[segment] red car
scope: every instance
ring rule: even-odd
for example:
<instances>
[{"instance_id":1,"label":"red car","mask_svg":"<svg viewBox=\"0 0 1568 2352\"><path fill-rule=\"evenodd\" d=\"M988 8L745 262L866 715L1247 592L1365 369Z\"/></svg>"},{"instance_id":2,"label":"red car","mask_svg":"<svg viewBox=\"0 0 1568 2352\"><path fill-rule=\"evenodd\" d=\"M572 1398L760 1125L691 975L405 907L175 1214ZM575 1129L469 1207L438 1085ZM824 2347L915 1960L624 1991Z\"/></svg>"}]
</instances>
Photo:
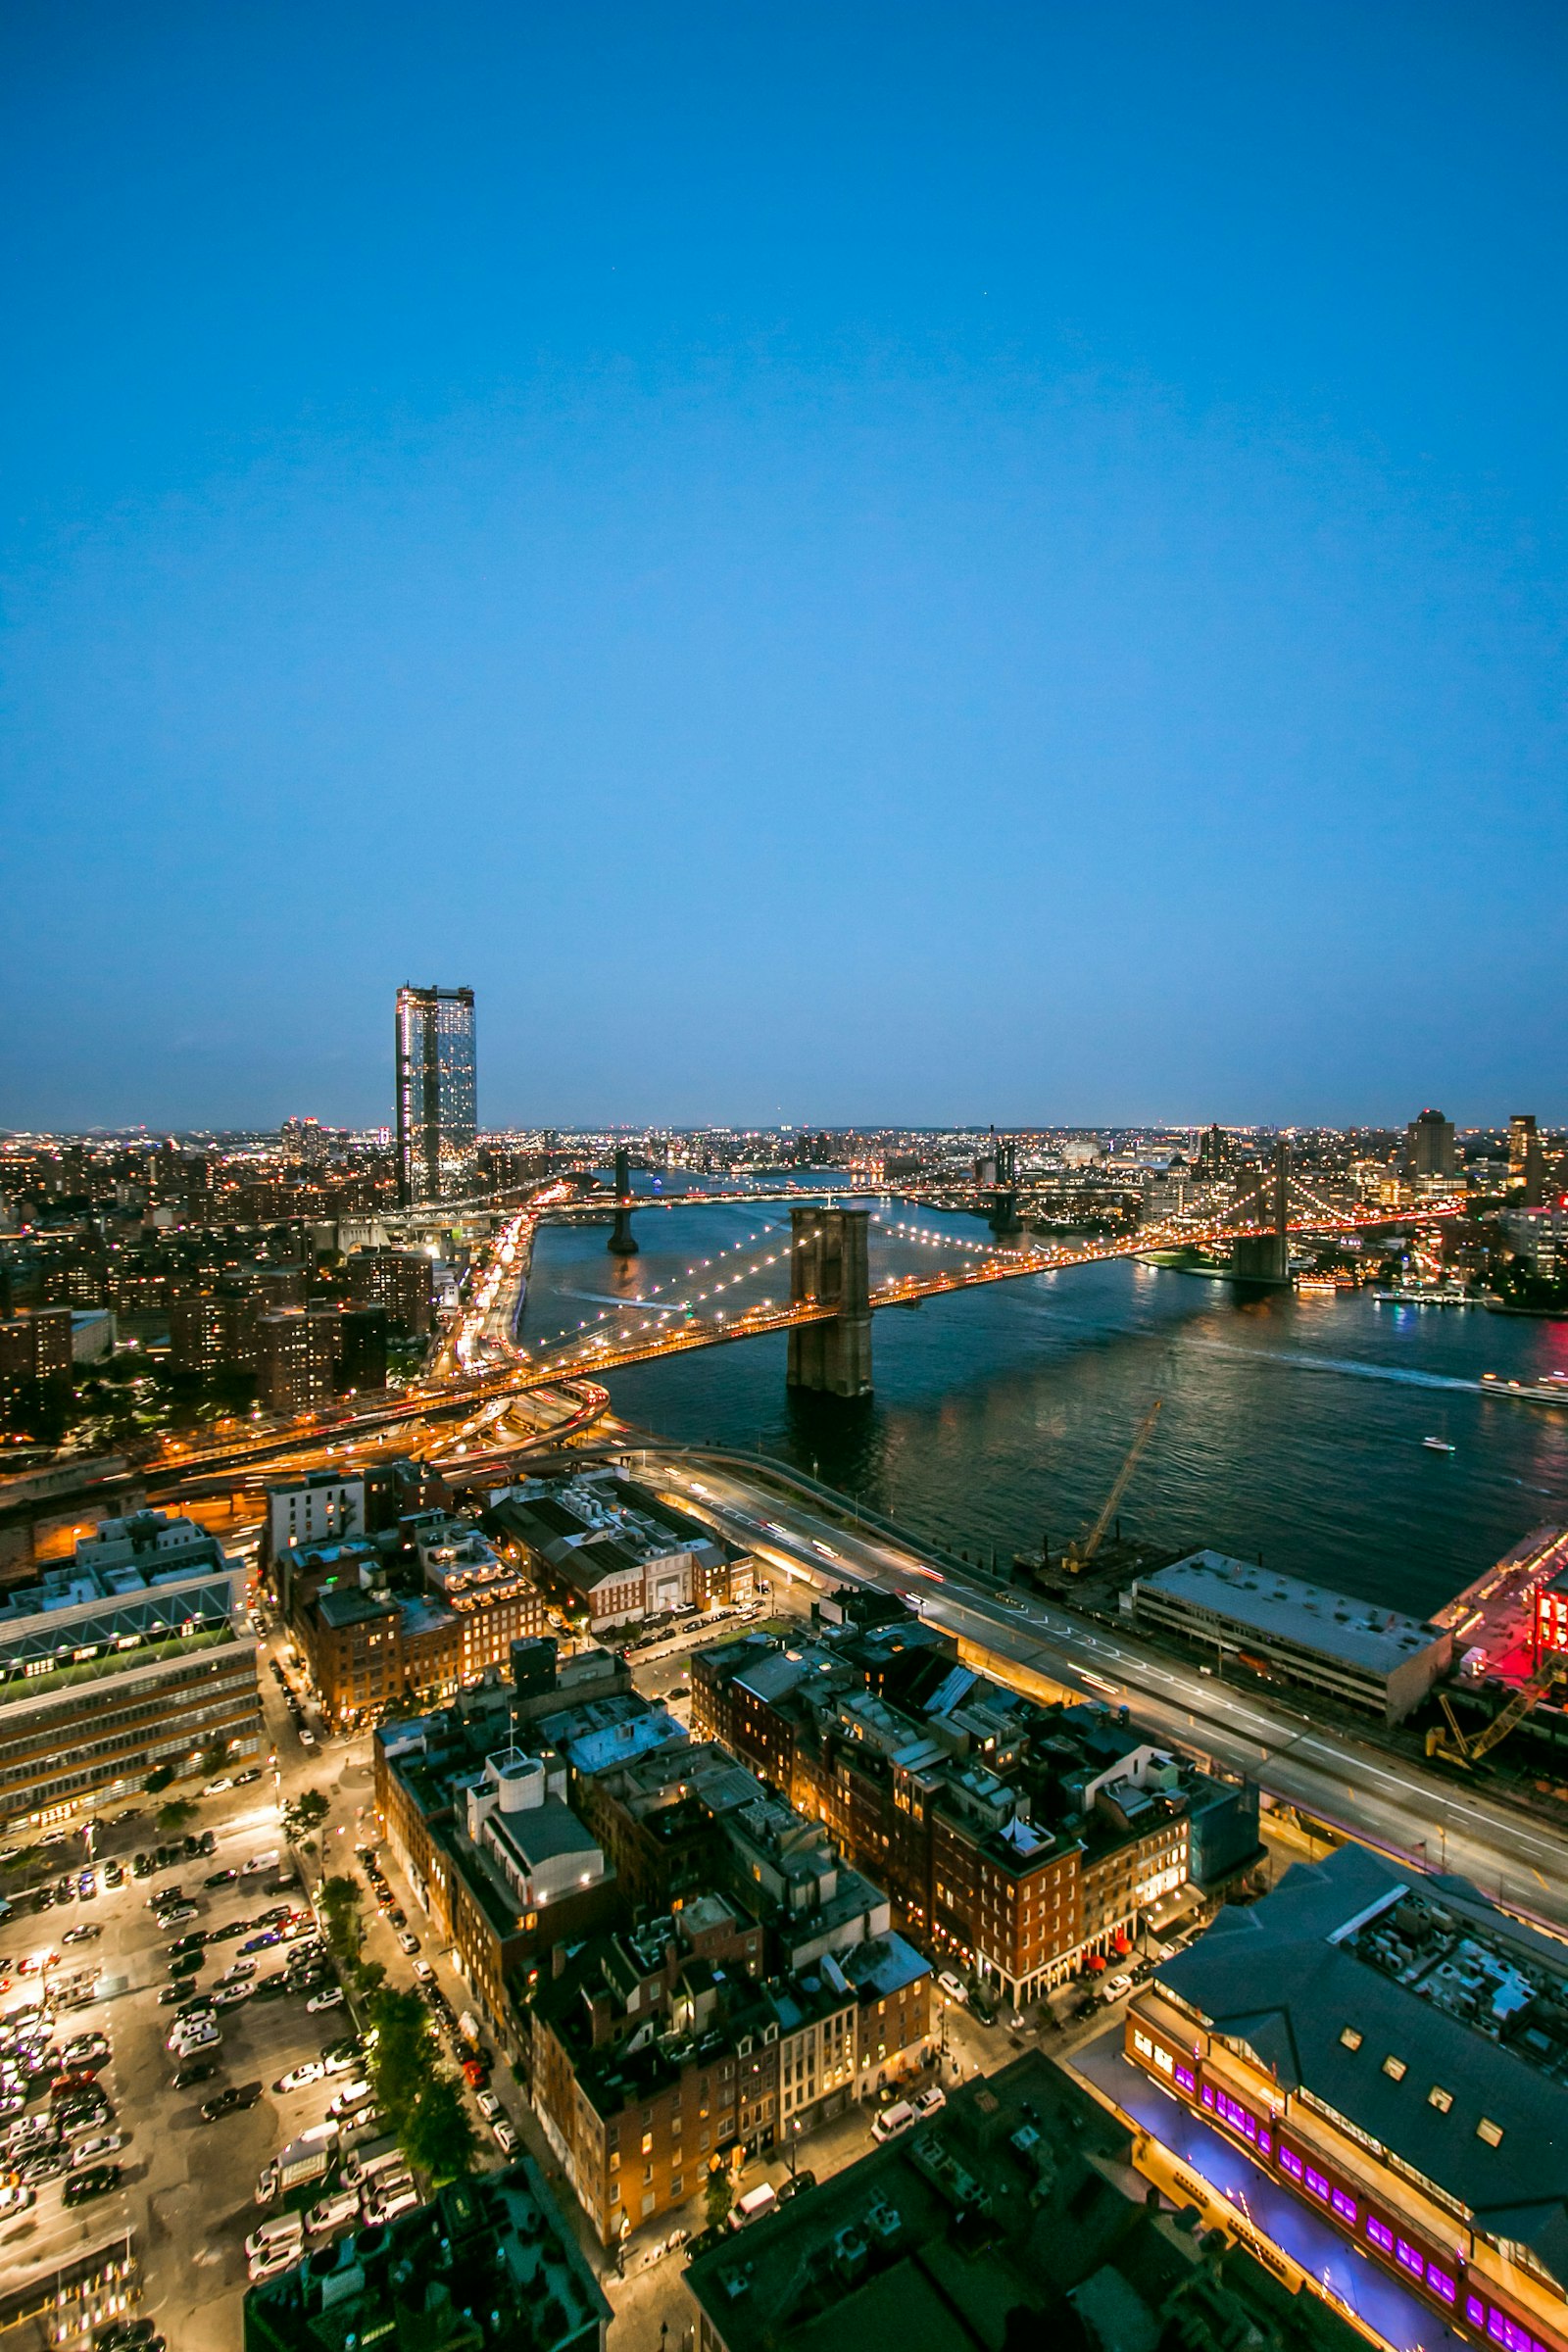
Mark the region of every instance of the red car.
<instances>
[{"instance_id":1,"label":"red car","mask_svg":"<svg viewBox=\"0 0 1568 2352\"><path fill-rule=\"evenodd\" d=\"M466 2081L471 2088L478 2089L486 2086L490 2078L490 2069L478 2058L470 2058L464 2061L463 2070Z\"/></svg>"}]
</instances>

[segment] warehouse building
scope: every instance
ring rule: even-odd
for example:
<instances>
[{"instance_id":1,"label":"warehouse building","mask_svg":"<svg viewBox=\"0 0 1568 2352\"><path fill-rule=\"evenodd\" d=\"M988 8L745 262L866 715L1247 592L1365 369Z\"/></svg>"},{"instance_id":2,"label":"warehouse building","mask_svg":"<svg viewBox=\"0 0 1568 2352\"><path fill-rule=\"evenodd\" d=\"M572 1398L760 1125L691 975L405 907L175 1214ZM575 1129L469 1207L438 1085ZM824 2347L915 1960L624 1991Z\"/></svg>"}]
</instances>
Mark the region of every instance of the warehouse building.
<instances>
[{"instance_id":1,"label":"warehouse building","mask_svg":"<svg viewBox=\"0 0 1568 2352\"><path fill-rule=\"evenodd\" d=\"M1317 1690L1374 1712L1390 1725L1402 1721L1451 1669L1453 1637L1436 1626L1289 1576L1204 1549L1130 1586L1120 1604L1140 1624L1178 1634L1214 1655L1217 1663L1238 1663L1262 1677Z\"/></svg>"}]
</instances>

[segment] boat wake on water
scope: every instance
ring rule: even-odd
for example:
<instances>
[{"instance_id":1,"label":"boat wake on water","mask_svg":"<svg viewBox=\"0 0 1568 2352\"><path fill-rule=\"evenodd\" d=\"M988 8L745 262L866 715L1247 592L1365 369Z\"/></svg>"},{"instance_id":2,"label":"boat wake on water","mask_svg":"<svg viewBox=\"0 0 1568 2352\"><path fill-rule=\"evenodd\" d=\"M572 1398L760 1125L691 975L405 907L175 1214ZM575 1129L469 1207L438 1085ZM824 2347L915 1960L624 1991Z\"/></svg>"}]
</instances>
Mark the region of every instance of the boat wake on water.
<instances>
[{"instance_id":1,"label":"boat wake on water","mask_svg":"<svg viewBox=\"0 0 1568 2352\"><path fill-rule=\"evenodd\" d=\"M1476 1379L1432 1373L1353 1359L1335 1358L1302 1351L1245 1348L1217 1341L1188 1340L1182 1344L1197 1350L1297 1369L1437 1391L1481 1395L1491 1394L1489 1386Z\"/></svg>"}]
</instances>

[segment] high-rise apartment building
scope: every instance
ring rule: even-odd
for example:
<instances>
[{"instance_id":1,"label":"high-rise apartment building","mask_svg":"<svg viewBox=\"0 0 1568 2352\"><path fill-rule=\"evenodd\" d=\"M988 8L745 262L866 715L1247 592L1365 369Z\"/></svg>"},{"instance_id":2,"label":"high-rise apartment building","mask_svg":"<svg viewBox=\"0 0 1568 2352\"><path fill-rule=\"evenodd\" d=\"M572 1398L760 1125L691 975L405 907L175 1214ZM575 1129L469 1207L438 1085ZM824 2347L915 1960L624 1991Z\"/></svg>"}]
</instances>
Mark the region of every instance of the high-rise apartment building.
<instances>
[{"instance_id":1,"label":"high-rise apartment building","mask_svg":"<svg viewBox=\"0 0 1568 2352\"><path fill-rule=\"evenodd\" d=\"M406 1205L422 1203L462 1190L471 1171L476 1139L476 1097L474 999L472 988L404 987L398 991L396 1018L396 1120L400 1200Z\"/></svg>"},{"instance_id":2,"label":"high-rise apartment building","mask_svg":"<svg viewBox=\"0 0 1568 2352\"><path fill-rule=\"evenodd\" d=\"M1456 1173L1457 1161L1453 1124L1440 1110L1428 1107L1407 1125L1405 1145L1405 1173L1412 1178L1435 1177L1451 1177Z\"/></svg>"},{"instance_id":3,"label":"high-rise apartment building","mask_svg":"<svg viewBox=\"0 0 1568 2352\"><path fill-rule=\"evenodd\" d=\"M1531 1146L1537 1142L1538 1128L1536 1114L1523 1112L1511 1114L1509 1122L1508 1154L1510 1180L1524 1179Z\"/></svg>"}]
</instances>

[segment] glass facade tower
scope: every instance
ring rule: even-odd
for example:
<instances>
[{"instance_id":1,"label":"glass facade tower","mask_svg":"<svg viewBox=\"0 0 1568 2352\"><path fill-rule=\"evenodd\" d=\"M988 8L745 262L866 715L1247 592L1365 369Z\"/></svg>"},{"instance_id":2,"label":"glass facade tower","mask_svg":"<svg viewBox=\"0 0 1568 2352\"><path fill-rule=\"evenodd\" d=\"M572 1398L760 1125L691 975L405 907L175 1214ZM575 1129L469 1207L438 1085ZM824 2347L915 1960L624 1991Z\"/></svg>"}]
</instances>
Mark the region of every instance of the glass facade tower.
<instances>
[{"instance_id":1,"label":"glass facade tower","mask_svg":"<svg viewBox=\"0 0 1568 2352\"><path fill-rule=\"evenodd\" d=\"M471 988L403 987L398 992L396 1017L396 1122L400 1201L416 1206L465 1190L471 1178L476 1135L476 1086L474 994Z\"/></svg>"}]
</instances>

